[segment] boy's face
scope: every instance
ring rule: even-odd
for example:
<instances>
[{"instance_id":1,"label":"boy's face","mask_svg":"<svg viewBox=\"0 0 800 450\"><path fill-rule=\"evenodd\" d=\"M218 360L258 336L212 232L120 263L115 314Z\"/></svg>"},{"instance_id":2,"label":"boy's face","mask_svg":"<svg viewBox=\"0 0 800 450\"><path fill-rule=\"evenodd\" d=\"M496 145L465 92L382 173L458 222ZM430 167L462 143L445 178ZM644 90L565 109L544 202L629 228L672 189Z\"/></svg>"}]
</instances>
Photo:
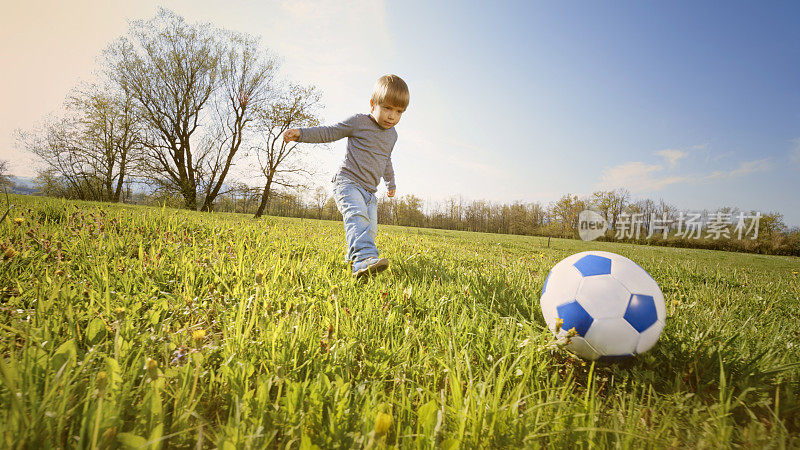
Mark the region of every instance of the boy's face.
<instances>
[{"instance_id":1,"label":"boy's face","mask_svg":"<svg viewBox=\"0 0 800 450\"><path fill-rule=\"evenodd\" d=\"M398 123L405 109L397 106L386 104L378 105L372 99L370 102L373 117L380 126L385 129L389 129Z\"/></svg>"}]
</instances>

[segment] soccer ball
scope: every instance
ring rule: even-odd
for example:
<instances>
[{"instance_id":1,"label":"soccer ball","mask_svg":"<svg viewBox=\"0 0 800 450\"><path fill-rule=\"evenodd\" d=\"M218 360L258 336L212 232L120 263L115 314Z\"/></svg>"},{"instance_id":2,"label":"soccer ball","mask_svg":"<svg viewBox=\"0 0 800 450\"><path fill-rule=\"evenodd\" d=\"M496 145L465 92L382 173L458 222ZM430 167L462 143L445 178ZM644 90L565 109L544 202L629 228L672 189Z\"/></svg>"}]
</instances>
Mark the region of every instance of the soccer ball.
<instances>
[{"instance_id":1,"label":"soccer ball","mask_svg":"<svg viewBox=\"0 0 800 450\"><path fill-rule=\"evenodd\" d=\"M666 313L663 295L658 285L646 271L630 259L617 254L601 251L586 251L569 256L556 264L549 273L544 284L540 301L543 315L548 326L557 337L567 339L566 348L584 359L593 360L627 357L646 352L656 343L664 328Z\"/></svg>"}]
</instances>

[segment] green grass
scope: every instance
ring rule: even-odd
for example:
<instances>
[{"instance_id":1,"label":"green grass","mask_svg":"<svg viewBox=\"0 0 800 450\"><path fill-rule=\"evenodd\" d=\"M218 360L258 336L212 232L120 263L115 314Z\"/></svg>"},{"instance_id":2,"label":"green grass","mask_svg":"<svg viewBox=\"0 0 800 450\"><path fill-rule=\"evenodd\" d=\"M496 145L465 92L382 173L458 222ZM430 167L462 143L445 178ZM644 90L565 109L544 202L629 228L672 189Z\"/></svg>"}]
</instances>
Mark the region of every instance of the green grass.
<instances>
[{"instance_id":1,"label":"green grass","mask_svg":"<svg viewBox=\"0 0 800 450\"><path fill-rule=\"evenodd\" d=\"M526 237L381 226L377 244L392 265L388 271L363 283L354 282L344 262L344 231L338 222L273 218L257 221L248 216L14 197L17 207L0 227L0 410L0 448L134 447L310 448L392 446L404 448L549 447L800 447L800 262L797 258L553 239ZM554 347L537 302L546 274L555 263L569 254L592 249L613 251L635 260L659 282L667 303L667 326L658 344L648 353L618 365L587 364Z\"/></svg>"}]
</instances>

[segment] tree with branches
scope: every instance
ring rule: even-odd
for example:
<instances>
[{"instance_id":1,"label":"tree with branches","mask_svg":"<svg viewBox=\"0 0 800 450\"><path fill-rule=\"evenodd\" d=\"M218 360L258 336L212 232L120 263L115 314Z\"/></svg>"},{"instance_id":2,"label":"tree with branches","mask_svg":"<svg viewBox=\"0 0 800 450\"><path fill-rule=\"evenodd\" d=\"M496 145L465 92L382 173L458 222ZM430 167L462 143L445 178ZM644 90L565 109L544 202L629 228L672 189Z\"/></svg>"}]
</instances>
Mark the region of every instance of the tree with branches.
<instances>
[{"instance_id":1,"label":"tree with branches","mask_svg":"<svg viewBox=\"0 0 800 450\"><path fill-rule=\"evenodd\" d=\"M107 51L109 73L135 100L147 131L144 143L148 156L142 164L143 173L165 191L177 191L183 197L186 208L196 209L197 197L197 165L204 155L195 155L192 148L193 136L201 124L202 111L212 94L217 81L218 71L216 42L207 27L187 24L183 18L172 12L162 8L153 19L132 22L128 35L115 42Z\"/></svg>"},{"instance_id":2,"label":"tree with branches","mask_svg":"<svg viewBox=\"0 0 800 450\"><path fill-rule=\"evenodd\" d=\"M128 180L131 171L140 157L142 131L133 106L133 100L127 92L115 92L112 88L91 85L81 90L76 90L69 99L70 108L77 112L76 122L81 131L82 147L89 165L100 185L98 200L117 202L122 200L124 183Z\"/></svg>"},{"instance_id":3,"label":"tree with branches","mask_svg":"<svg viewBox=\"0 0 800 450\"><path fill-rule=\"evenodd\" d=\"M255 214L256 218L260 217L267 211L276 186L287 188L297 188L303 185L301 178L311 173L304 165L299 157L298 143L294 141L288 143L283 140L282 136L285 131L292 128L315 126L320 123L316 113L320 107L320 94L314 86L306 87L290 84L284 93L273 103L260 111L257 119L261 140L260 144L252 148L257 158L261 173L266 180L262 191L261 200Z\"/></svg>"},{"instance_id":4,"label":"tree with branches","mask_svg":"<svg viewBox=\"0 0 800 450\"><path fill-rule=\"evenodd\" d=\"M109 85L87 84L73 90L67 98L62 114L48 117L36 129L25 131L17 130L17 145L39 157L44 165L37 178L44 192L54 195L80 199L118 202L122 199L124 185L139 155L141 142L141 130L128 92L118 90Z\"/></svg>"},{"instance_id":5,"label":"tree with branches","mask_svg":"<svg viewBox=\"0 0 800 450\"><path fill-rule=\"evenodd\" d=\"M37 183L44 194L83 200L99 200L101 182L97 176L91 160L81 146L80 131L74 117L62 117L48 116L32 130L16 130L16 144L39 158L44 165L37 175Z\"/></svg>"},{"instance_id":6,"label":"tree with branches","mask_svg":"<svg viewBox=\"0 0 800 450\"><path fill-rule=\"evenodd\" d=\"M7 160L0 160L0 187L7 186L11 184L11 180L8 176L9 168L9 164Z\"/></svg>"},{"instance_id":7,"label":"tree with branches","mask_svg":"<svg viewBox=\"0 0 800 450\"><path fill-rule=\"evenodd\" d=\"M258 39L242 34L223 31L224 43L219 59L220 84L215 95L215 106L214 115L216 132L211 143L216 147L207 161L198 179L203 186L204 200L201 210L211 211L215 200L220 193L234 160L243 143L250 133L258 111L266 108L275 88L274 81L278 66L277 60L267 53L261 53Z\"/></svg>"},{"instance_id":8,"label":"tree with branches","mask_svg":"<svg viewBox=\"0 0 800 450\"><path fill-rule=\"evenodd\" d=\"M127 34L110 46L106 53L108 74L135 99L141 119L147 131L145 140L146 156L142 165L142 174L161 191L181 195L185 207L210 211L225 182L256 112L268 100L278 65L275 58L261 50L259 40L248 35L221 30L207 24L190 24L174 12L161 8L153 19L133 22Z\"/></svg>"},{"instance_id":9,"label":"tree with branches","mask_svg":"<svg viewBox=\"0 0 800 450\"><path fill-rule=\"evenodd\" d=\"M577 229L577 225L578 217L581 211L586 208L587 202L576 195L565 194L556 202L552 206L552 215L555 221L559 223L561 227L561 235L565 237L571 237Z\"/></svg>"}]
</instances>

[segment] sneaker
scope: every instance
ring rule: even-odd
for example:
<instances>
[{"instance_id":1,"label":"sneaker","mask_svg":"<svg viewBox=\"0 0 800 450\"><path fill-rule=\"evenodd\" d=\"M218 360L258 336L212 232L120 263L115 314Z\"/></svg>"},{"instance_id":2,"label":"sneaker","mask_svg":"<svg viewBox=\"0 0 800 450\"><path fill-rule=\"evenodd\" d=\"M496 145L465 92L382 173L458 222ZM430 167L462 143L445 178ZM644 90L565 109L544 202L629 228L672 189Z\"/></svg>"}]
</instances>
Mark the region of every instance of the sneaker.
<instances>
[{"instance_id":1,"label":"sneaker","mask_svg":"<svg viewBox=\"0 0 800 450\"><path fill-rule=\"evenodd\" d=\"M371 275L382 271L388 268L389 264L388 260L384 258L369 258L352 264L352 274L357 278L367 275Z\"/></svg>"}]
</instances>

